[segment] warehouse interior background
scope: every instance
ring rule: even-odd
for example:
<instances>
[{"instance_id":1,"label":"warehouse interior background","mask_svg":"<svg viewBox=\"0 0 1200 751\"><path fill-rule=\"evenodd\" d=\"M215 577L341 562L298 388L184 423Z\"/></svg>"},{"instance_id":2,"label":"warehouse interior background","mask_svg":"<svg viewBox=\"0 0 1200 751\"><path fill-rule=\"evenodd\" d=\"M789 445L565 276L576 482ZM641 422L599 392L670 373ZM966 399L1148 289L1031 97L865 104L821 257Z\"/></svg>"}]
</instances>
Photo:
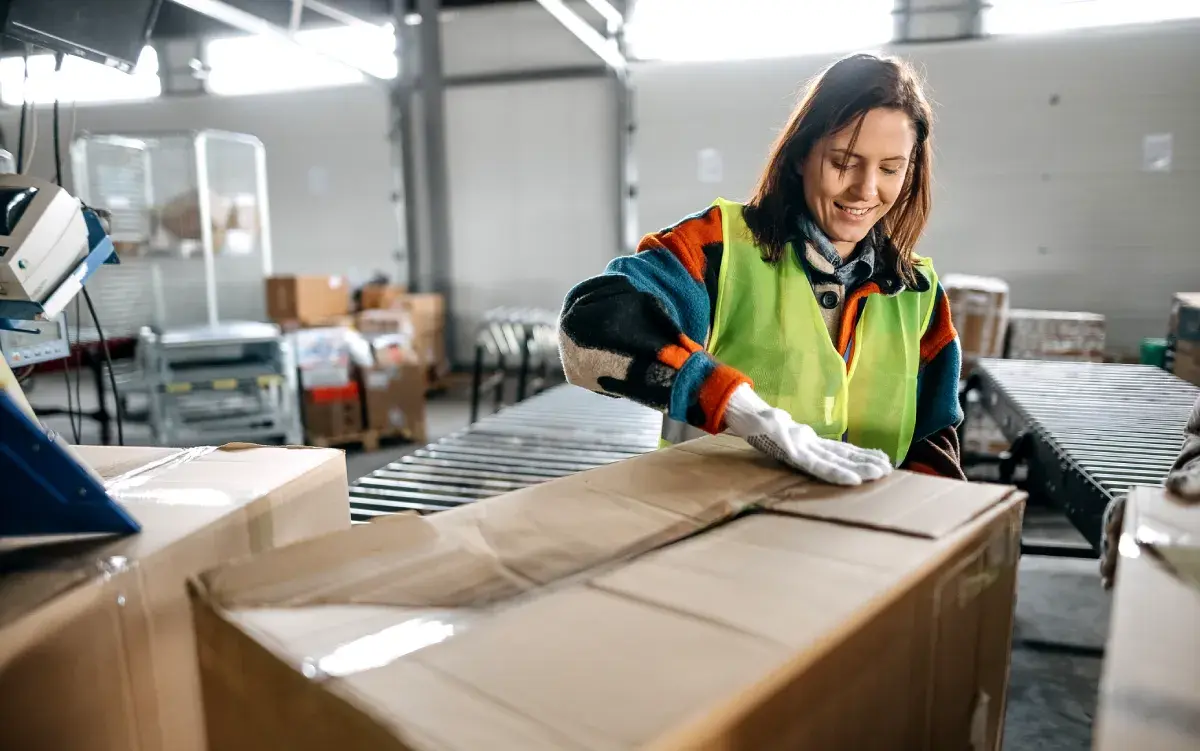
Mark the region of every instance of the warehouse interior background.
<instances>
[{"instance_id":1,"label":"warehouse interior background","mask_svg":"<svg viewBox=\"0 0 1200 751\"><path fill-rule=\"evenodd\" d=\"M983 39L900 45L893 50L922 67L937 112L935 209L921 247L944 272L983 274L1008 279L1016 307L1090 310L1107 316L1110 348L1116 353L1133 354L1140 338L1163 331L1173 292L1200 286L1200 268L1191 245L1191 209L1200 181L1195 133L1200 96L1200 22L1187 20L1046 32L1051 3L1013 2L1006 34ZM602 268L621 246L613 177L619 153L613 87L600 60L535 2L501 3L445 10L442 15L449 248L437 251L446 257L459 357L470 358L471 324L489 307L518 304L557 308L570 286ZM159 96L127 102L81 101L74 116L77 131L224 129L256 135L266 147L275 273L345 274L363 281L379 269L403 283L408 266L394 257L403 244L397 229L388 91L358 73L273 40L166 40L157 59ZM703 19L735 12L718 3L719 12L654 10L673 3L646 0L647 23L662 24L661 54L681 60L632 65L637 233L654 232L720 197L745 197L775 133L805 81L846 50L878 48L892 36L891 2L745 4L742 32ZM1078 10L1080 21L1142 19L1161 6L1188 16L1191 3L1094 2L1101 11ZM342 43L387 70L390 37L339 28ZM1144 169L1144 140L1155 134L1174 135L1173 165L1167 173ZM194 83L188 61L207 50L211 94L170 94L175 75ZM0 70L0 90L19 91L21 60L9 57ZM51 150L43 146L31 162L35 174L53 174ZM15 134L18 119L10 93L0 125ZM530 80L491 82L497 73L528 73ZM104 86L79 85L89 99L104 98ZM50 141L48 116L38 122L41 143ZM762 28L789 29L759 41ZM121 80L121 87L137 94L139 85ZM571 78L539 80L558 71ZM747 52L770 59L736 59Z\"/></svg>"},{"instance_id":2,"label":"warehouse interior background","mask_svg":"<svg viewBox=\"0 0 1200 751\"><path fill-rule=\"evenodd\" d=\"M336 0L165 0L136 70L130 75L70 57L56 73L53 55L0 48L0 132L14 155L26 101L28 174L49 179L55 173L52 102L59 101L65 187L79 190L78 143L98 134L136 140L204 132L242 134L260 143L266 200L257 221L270 243L249 261L227 258L207 269L201 255L130 255L123 268L103 269L89 285L110 339L136 339L141 327L211 323L215 293L220 321L284 322L270 314L264 277L340 279L350 291L376 281L439 298L430 336L444 337L446 371L421 405L424 425L390 445L362 439L346 455L355 521L449 502L434 480L397 477L397 463L412 455L440 462L436 441L460 441L475 418L560 380L553 321L571 287L635 248L638 239L724 198L746 199L780 128L808 79L849 51L882 51L909 59L923 75L935 112L933 211L917 252L934 258L939 273L1002 279L1007 308L1089 315L1101 322L1101 345L1081 360L1144 364L1148 343L1168 340L1175 296L1200 289L1200 261L1194 215L1200 193L1200 0ZM1025 531L1077 552L1021 559L1017 635L1036 648L1013 649L1004 748L1090 749L1111 604L1098 575L1093 542L1056 512L1029 514ZM38 369L27 388L37 404L123 414L125 444L170 443L113 396L98 362L92 373L76 359L72 377ZM498 380L483 378L484 341L509 355ZM112 442L107 422L84 419L80 443ZM612 419L657 434L657 420L621 411ZM526 373L521 338L553 372ZM44 421L64 436L77 429L74 415L54 414ZM306 424L305 441L340 446L346 434L322 435ZM135 392L141 382L122 364L112 385ZM971 479L1012 479L986 461ZM212 163L213 174L249 169L242 153L233 164ZM411 418L408 395L393 405Z\"/></svg>"}]
</instances>

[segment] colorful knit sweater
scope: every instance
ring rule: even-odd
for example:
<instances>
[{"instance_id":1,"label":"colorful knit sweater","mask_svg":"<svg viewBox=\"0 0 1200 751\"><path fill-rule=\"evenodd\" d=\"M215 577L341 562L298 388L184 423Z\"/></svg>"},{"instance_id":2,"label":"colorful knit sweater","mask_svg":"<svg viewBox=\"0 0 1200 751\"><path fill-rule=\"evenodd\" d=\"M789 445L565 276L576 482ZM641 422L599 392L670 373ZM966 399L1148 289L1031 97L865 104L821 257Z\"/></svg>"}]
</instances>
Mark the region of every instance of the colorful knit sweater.
<instances>
[{"instance_id":1,"label":"colorful knit sweater","mask_svg":"<svg viewBox=\"0 0 1200 751\"><path fill-rule=\"evenodd\" d=\"M628 398L662 411L674 419L715 434L723 429L725 407L734 389L750 380L733 368L720 364L703 350L713 323L723 251L721 212L716 206L642 240L635 255L614 259L604 273L578 284L567 296L561 318L560 351L569 382L603 394ZM962 419L958 398L961 352L945 292L939 284L933 317L922 339L914 438L903 469L963 479L956 428ZM905 288L891 263L876 263L868 281L846 290L835 344L848 363L854 350L853 334L865 300L871 294L894 294Z\"/></svg>"}]
</instances>

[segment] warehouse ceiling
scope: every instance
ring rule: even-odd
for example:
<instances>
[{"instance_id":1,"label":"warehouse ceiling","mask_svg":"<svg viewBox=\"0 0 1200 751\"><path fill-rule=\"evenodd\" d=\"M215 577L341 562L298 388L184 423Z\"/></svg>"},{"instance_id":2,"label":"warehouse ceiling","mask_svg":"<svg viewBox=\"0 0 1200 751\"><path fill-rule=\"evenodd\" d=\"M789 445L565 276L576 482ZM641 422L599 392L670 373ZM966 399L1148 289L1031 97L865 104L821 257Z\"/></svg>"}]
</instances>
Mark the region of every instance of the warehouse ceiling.
<instances>
[{"instance_id":1,"label":"warehouse ceiling","mask_svg":"<svg viewBox=\"0 0 1200 751\"><path fill-rule=\"evenodd\" d=\"M230 32L230 27L166 0L161 9L151 38L156 40L226 33ZM230 5L254 14L281 26L288 26L291 12L291 0L223 0ZM327 4L366 20L377 20L381 23L391 18L391 0L323 0ZM526 0L441 0L442 7L449 9L520 2ZM328 19L306 8L302 21L303 26L320 26L331 24ZM409 12L415 12L416 0L404 0L408 6Z\"/></svg>"}]
</instances>

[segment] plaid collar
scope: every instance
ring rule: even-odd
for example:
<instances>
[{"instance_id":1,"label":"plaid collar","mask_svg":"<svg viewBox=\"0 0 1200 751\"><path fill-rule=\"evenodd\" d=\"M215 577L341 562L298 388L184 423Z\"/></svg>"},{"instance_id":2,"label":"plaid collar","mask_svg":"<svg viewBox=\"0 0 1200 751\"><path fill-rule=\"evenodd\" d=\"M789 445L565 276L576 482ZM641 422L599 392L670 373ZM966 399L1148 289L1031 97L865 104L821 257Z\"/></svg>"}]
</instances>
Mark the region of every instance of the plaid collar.
<instances>
[{"instance_id":1,"label":"plaid collar","mask_svg":"<svg viewBox=\"0 0 1200 751\"><path fill-rule=\"evenodd\" d=\"M799 219L793 243L798 258L808 273L813 284L840 284L848 293L868 282L874 282L882 294L895 295L909 288L919 292L929 291L929 281L921 274L916 274L916 286L906 284L897 271L895 260L898 253L878 224L869 232L850 257L842 259L833 244L808 215L804 213Z\"/></svg>"}]
</instances>

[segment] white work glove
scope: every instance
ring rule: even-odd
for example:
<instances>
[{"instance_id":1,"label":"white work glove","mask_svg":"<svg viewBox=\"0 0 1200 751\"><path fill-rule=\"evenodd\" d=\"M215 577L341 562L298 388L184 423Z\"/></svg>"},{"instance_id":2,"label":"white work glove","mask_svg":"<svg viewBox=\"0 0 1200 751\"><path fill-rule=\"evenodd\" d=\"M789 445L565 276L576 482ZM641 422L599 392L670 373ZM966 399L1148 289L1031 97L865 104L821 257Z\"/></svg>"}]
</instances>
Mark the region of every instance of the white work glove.
<instances>
[{"instance_id":1,"label":"white work glove","mask_svg":"<svg viewBox=\"0 0 1200 751\"><path fill-rule=\"evenodd\" d=\"M781 462L829 483L850 486L882 478L894 469L883 451L863 449L850 444L819 437L810 426L796 423L787 412L773 408L758 396L748 384L742 384L733 393L726 408L725 423L730 432L745 440L757 449Z\"/></svg>"}]
</instances>

